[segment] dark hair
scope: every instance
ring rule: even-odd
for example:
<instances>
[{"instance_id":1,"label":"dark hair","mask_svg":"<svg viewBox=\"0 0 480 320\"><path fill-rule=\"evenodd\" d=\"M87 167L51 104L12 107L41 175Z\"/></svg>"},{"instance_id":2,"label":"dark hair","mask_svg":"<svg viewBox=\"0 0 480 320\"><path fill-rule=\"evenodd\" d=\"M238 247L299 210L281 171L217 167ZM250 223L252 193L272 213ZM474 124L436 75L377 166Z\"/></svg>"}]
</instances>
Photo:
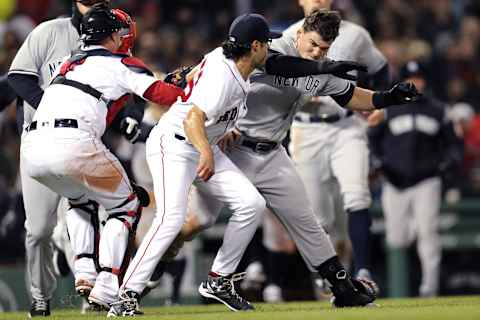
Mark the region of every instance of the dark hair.
<instances>
[{"instance_id":1,"label":"dark hair","mask_svg":"<svg viewBox=\"0 0 480 320\"><path fill-rule=\"evenodd\" d=\"M224 56L229 59L237 60L242 57L246 55L250 52L250 46L240 45L227 40L222 43L222 47Z\"/></svg>"},{"instance_id":2,"label":"dark hair","mask_svg":"<svg viewBox=\"0 0 480 320\"><path fill-rule=\"evenodd\" d=\"M336 11L331 11L324 9L315 9L306 17L302 26L305 32L317 32L321 36L324 41L328 42L332 42L338 36L339 28L341 20L340 14Z\"/></svg>"}]
</instances>

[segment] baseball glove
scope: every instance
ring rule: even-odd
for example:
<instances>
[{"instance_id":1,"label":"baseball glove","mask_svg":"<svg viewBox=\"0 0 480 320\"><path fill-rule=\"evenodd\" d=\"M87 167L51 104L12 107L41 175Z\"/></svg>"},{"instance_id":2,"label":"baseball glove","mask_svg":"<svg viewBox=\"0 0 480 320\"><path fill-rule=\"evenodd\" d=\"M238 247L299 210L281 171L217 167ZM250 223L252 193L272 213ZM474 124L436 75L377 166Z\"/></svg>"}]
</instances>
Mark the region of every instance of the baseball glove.
<instances>
[{"instance_id":1,"label":"baseball glove","mask_svg":"<svg viewBox=\"0 0 480 320\"><path fill-rule=\"evenodd\" d=\"M164 78L164 82L172 84L183 89L187 86L187 76L194 67L192 66L183 66L179 68L178 68L172 72L168 73Z\"/></svg>"}]
</instances>

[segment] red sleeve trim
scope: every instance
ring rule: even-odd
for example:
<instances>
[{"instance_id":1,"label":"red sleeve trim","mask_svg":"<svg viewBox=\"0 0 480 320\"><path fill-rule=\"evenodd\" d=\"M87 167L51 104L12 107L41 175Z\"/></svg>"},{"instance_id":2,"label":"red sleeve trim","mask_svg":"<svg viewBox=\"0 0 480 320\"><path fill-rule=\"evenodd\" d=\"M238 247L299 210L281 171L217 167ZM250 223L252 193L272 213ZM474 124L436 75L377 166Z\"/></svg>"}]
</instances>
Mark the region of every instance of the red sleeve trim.
<instances>
[{"instance_id":1,"label":"red sleeve trim","mask_svg":"<svg viewBox=\"0 0 480 320\"><path fill-rule=\"evenodd\" d=\"M184 93L182 89L178 87L164 82L160 80L158 80L151 85L145 92L142 96L146 99L160 105L169 106L175 102L179 96L183 99L184 97Z\"/></svg>"}]
</instances>

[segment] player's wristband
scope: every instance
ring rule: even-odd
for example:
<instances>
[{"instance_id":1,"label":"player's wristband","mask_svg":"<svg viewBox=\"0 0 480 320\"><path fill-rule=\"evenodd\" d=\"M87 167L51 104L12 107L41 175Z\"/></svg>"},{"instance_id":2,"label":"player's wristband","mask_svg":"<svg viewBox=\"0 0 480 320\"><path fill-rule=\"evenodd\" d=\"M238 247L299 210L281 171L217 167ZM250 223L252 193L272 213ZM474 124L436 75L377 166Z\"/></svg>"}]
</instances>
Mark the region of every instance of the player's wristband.
<instances>
[{"instance_id":1,"label":"player's wristband","mask_svg":"<svg viewBox=\"0 0 480 320\"><path fill-rule=\"evenodd\" d=\"M391 93L388 91L375 91L373 94L372 99L372 103L375 109L383 109L395 104L392 97Z\"/></svg>"}]
</instances>

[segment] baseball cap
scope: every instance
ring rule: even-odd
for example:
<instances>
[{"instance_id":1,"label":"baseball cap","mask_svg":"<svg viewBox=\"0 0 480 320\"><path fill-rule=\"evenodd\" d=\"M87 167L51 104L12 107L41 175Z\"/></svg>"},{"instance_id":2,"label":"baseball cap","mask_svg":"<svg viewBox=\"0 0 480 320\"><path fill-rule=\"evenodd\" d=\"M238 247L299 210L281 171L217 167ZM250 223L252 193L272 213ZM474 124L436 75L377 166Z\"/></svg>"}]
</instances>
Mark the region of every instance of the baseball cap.
<instances>
[{"instance_id":1,"label":"baseball cap","mask_svg":"<svg viewBox=\"0 0 480 320\"><path fill-rule=\"evenodd\" d=\"M249 13L238 16L232 23L229 30L229 41L244 46L248 46L255 40L266 42L270 39L280 38L283 35L280 33L271 31L266 20L262 15Z\"/></svg>"},{"instance_id":2,"label":"baseball cap","mask_svg":"<svg viewBox=\"0 0 480 320\"><path fill-rule=\"evenodd\" d=\"M409 61L399 69L399 78L403 80L407 78L416 76L424 78L427 76L427 72L425 64L419 61L411 60L413 61Z\"/></svg>"}]
</instances>

